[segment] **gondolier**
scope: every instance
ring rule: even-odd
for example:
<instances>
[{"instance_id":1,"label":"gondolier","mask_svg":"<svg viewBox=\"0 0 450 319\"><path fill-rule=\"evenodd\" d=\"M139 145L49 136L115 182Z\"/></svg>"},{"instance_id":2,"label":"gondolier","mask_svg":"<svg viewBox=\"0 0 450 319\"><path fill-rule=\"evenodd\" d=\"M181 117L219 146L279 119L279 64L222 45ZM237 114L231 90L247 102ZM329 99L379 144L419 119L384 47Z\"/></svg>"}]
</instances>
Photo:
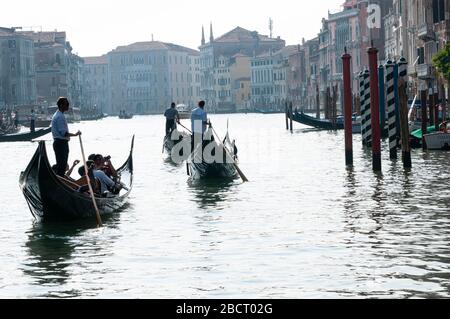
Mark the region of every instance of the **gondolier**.
<instances>
[{"instance_id":1,"label":"gondolier","mask_svg":"<svg viewBox=\"0 0 450 319\"><path fill-rule=\"evenodd\" d=\"M164 115L166 118L166 127L165 132L166 136L169 136L176 128L176 123L179 123L180 119L178 111L176 108L176 104L172 103L170 108L169 108L165 111Z\"/></svg>"},{"instance_id":2,"label":"gondolier","mask_svg":"<svg viewBox=\"0 0 450 319\"><path fill-rule=\"evenodd\" d=\"M203 136L206 131L208 122L207 119L207 114L205 110L204 112L205 101L200 101L198 104L198 108L194 109L191 116L191 130L193 134L192 139L192 150L194 151L196 147L199 143L203 143Z\"/></svg>"},{"instance_id":3,"label":"gondolier","mask_svg":"<svg viewBox=\"0 0 450 319\"><path fill-rule=\"evenodd\" d=\"M31 110L30 119L30 132L35 132L35 127L36 115L33 109Z\"/></svg>"},{"instance_id":4,"label":"gondolier","mask_svg":"<svg viewBox=\"0 0 450 319\"><path fill-rule=\"evenodd\" d=\"M69 153L69 144L70 137L75 137L81 135L81 132L79 131L75 134L69 133L67 122L64 113L68 111L70 104L67 98L61 96L57 103L58 109L53 116L51 123L52 133L54 140L53 147L55 154L57 165L56 175L63 177L64 176L67 165Z\"/></svg>"}]
</instances>

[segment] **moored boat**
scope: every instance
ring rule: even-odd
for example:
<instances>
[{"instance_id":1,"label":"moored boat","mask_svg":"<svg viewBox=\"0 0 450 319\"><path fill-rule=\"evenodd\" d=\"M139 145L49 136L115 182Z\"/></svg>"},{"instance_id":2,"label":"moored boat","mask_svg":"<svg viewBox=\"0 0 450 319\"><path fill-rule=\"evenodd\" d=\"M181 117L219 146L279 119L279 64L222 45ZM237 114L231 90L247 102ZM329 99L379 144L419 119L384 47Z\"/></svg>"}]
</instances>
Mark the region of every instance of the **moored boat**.
<instances>
[{"instance_id":1,"label":"moored boat","mask_svg":"<svg viewBox=\"0 0 450 319\"><path fill-rule=\"evenodd\" d=\"M37 130L34 132L30 132L14 134L0 135L0 142L24 142L31 141L35 139L43 136L51 132L51 127L45 129Z\"/></svg>"},{"instance_id":2,"label":"moored boat","mask_svg":"<svg viewBox=\"0 0 450 319\"><path fill-rule=\"evenodd\" d=\"M96 213L91 197L88 193L82 193L70 186L53 172L47 156L45 142L39 142L38 148L25 171L21 173L19 183L28 205L31 212L34 217L43 221L69 221L86 218L90 218L95 219ZM117 195L108 195L107 197L95 195L95 200L101 215L110 214L120 209L126 204L126 200L132 189L133 175L133 155L134 137L133 139L131 150L127 160L117 171L120 177L120 181L124 186L123 190Z\"/></svg>"},{"instance_id":3,"label":"moored boat","mask_svg":"<svg viewBox=\"0 0 450 319\"><path fill-rule=\"evenodd\" d=\"M192 110L190 107L184 104L180 104L176 106L176 108L179 114L180 119L189 119L191 118Z\"/></svg>"}]
</instances>

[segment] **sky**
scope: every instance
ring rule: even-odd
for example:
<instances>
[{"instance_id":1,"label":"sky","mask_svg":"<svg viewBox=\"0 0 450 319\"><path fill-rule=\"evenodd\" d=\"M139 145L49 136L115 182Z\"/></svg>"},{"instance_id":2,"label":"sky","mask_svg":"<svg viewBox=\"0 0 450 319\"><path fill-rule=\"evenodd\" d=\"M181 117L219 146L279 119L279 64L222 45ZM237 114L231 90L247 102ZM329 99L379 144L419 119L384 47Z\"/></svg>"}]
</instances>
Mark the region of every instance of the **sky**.
<instances>
[{"instance_id":1,"label":"sky","mask_svg":"<svg viewBox=\"0 0 450 319\"><path fill-rule=\"evenodd\" d=\"M205 38L209 41L209 26L212 21L214 37L218 37L238 26L269 36L269 18L272 18L274 26L273 37L279 36L289 44L299 44L303 37L307 40L315 37L320 30L322 18L327 17L328 11L336 12L345 0L316 0L312 1L300 0L228 0L224 1L210 0L81 0L74 1L60 0L1 0L0 5L0 27L21 27L25 30L44 31L65 31L75 53L83 57L104 55L118 46L143 41L151 41L153 35L155 41L169 42L195 49L200 45L202 24L205 28Z\"/></svg>"}]
</instances>

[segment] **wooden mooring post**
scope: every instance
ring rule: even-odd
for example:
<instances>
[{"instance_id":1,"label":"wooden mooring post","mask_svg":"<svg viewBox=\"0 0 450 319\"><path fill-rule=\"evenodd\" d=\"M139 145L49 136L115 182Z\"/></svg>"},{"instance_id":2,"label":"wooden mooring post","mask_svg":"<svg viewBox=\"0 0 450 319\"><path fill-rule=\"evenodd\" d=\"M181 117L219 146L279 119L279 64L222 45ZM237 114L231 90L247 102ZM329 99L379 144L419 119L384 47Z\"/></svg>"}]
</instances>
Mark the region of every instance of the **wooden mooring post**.
<instances>
[{"instance_id":1,"label":"wooden mooring post","mask_svg":"<svg viewBox=\"0 0 450 319\"><path fill-rule=\"evenodd\" d=\"M399 106L400 118L401 134L402 154L402 158L403 164L405 169L411 169L412 167L411 153L410 140L410 136L408 116L408 105L407 88L407 84L404 78L399 78Z\"/></svg>"},{"instance_id":2,"label":"wooden mooring post","mask_svg":"<svg viewBox=\"0 0 450 319\"><path fill-rule=\"evenodd\" d=\"M293 132L293 104L294 103L290 102L289 107L290 123L290 130L292 134Z\"/></svg>"},{"instance_id":3,"label":"wooden mooring post","mask_svg":"<svg viewBox=\"0 0 450 319\"><path fill-rule=\"evenodd\" d=\"M286 124L286 130L289 130L289 122L288 109L288 105L286 101L285 108L285 114L286 120L285 118Z\"/></svg>"},{"instance_id":4,"label":"wooden mooring post","mask_svg":"<svg viewBox=\"0 0 450 319\"><path fill-rule=\"evenodd\" d=\"M345 132L345 146L346 166L353 166L353 145L352 126L353 104L352 106L353 99L352 95L351 78L351 70L350 65L351 59L351 55L347 53L347 49L345 49L345 53L342 57L343 63L343 68L344 102L344 114L345 120L344 124Z\"/></svg>"},{"instance_id":5,"label":"wooden mooring post","mask_svg":"<svg viewBox=\"0 0 450 319\"><path fill-rule=\"evenodd\" d=\"M427 114L427 90L422 90L421 95L422 116L422 142L423 150L426 150L427 148L426 143L425 136L427 133L428 121Z\"/></svg>"}]
</instances>

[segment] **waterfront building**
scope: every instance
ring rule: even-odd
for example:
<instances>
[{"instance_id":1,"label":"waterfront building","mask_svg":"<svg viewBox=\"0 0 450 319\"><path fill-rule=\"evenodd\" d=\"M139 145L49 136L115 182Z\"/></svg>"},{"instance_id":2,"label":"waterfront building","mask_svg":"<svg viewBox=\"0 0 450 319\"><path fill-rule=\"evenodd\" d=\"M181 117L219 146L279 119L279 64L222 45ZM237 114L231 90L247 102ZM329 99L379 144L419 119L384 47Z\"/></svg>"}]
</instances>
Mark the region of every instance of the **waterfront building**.
<instances>
[{"instance_id":1,"label":"waterfront building","mask_svg":"<svg viewBox=\"0 0 450 319\"><path fill-rule=\"evenodd\" d=\"M249 67L244 68L239 63L246 59L238 59L238 64L234 67L237 69L246 70L247 74L240 72L232 72L233 66L236 62L236 53L247 57L247 63L250 62L250 57L254 57L270 51L274 52L279 50L285 46L285 41L279 37L273 38L268 36L262 35L255 31L250 31L240 27L236 28L216 39L214 38L212 25L211 23L209 42L206 43L204 29L202 29L202 40L200 48L201 69L201 93L207 103L208 107L214 112L220 112L236 110L236 98L232 99L239 93L242 101L242 93L246 99L245 92L239 92L242 90L248 90L248 80L251 76ZM240 83L239 90L237 84Z\"/></svg>"},{"instance_id":2,"label":"waterfront building","mask_svg":"<svg viewBox=\"0 0 450 319\"><path fill-rule=\"evenodd\" d=\"M118 114L122 109L130 113L141 114L160 114L172 103L192 105L198 97L197 91L191 91L193 81L198 88L199 72L195 63L199 63L198 58L198 51L170 43L156 41L138 42L125 46L121 46L108 53L108 58L110 69L111 101L113 114Z\"/></svg>"},{"instance_id":3,"label":"waterfront building","mask_svg":"<svg viewBox=\"0 0 450 319\"><path fill-rule=\"evenodd\" d=\"M84 81L82 89L83 89L85 100L84 108L86 112L84 113L102 113L111 114L112 110L110 96L110 74L109 70L108 57L104 55L99 57L84 57L83 76Z\"/></svg>"},{"instance_id":4,"label":"waterfront building","mask_svg":"<svg viewBox=\"0 0 450 319\"><path fill-rule=\"evenodd\" d=\"M35 63L33 44L33 40L29 37L19 32L14 28L0 28L0 108L7 107L14 107L28 105L33 105L36 101L36 86Z\"/></svg>"},{"instance_id":5,"label":"waterfront building","mask_svg":"<svg viewBox=\"0 0 450 319\"><path fill-rule=\"evenodd\" d=\"M19 32L22 34L33 39L36 70L36 82L38 103L42 105L55 105L60 96L64 96L68 97L74 107L82 107L83 100L81 87L83 82L82 78L82 68L83 60L73 53L73 49L70 43L67 39L66 32L60 32L56 31L44 32L25 31Z\"/></svg>"}]
</instances>

